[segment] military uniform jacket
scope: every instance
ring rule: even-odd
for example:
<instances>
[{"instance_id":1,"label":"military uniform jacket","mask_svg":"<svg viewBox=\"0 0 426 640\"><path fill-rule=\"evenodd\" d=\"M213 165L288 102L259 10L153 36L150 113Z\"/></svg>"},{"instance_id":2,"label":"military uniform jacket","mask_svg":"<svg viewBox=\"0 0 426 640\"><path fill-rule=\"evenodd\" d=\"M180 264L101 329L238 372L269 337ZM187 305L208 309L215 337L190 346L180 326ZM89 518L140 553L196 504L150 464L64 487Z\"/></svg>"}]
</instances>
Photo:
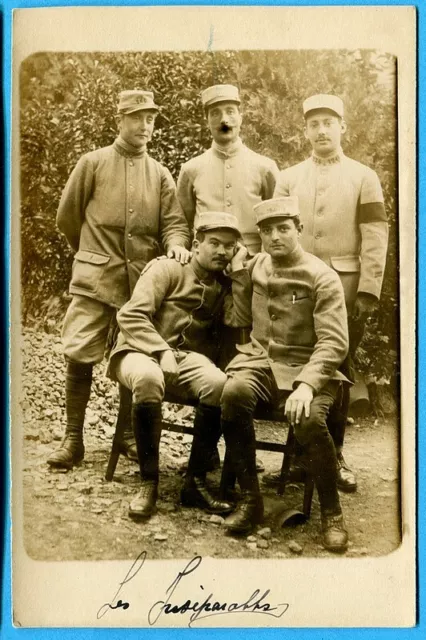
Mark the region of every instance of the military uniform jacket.
<instances>
[{"instance_id":1,"label":"military uniform jacket","mask_svg":"<svg viewBox=\"0 0 426 640\"><path fill-rule=\"evenodd\" d=\"M118 308L128 300L142 270L150 260L174 245L189 246L188 227L176 196L175 184L168 170L144 152L137 155L127 152L118 138L114 144L86 154L79 160L64 189L57 213L57 225L75 252L70 289L71 293L84 295Z\"/></svg>"},{"instance_id":2,"label":"military uniform jacket","mask_svg":"<svg viewBox=\"0 0 426 640\"><path fill-rule=\"evenodd\" d=\"M218 344L217 330L223 319L225 298L232 295L232 274L230 278L220 273L215 276L202 268L194 257L189 264L182 265L173 259L165 259L153 262L140 277L131 298L122 308L117 315L120 332L111 356L110 374L114 377L114 363L116 354L127 351L135 351L154 357L164 350L177 349L201 353L214 360Z\"/></svg>"},{"instance_id":3,"label":"military uniform jacket","mask_svg":"<svg viewBox=\"0 0 426 640\"><path fill-rule=\"evenodd\" d=\"M384 207L382 190L377 174L366 166L345 156L341 151L335 158L328 162L314 156L281 172L275 190L274 197L295 195L299 197L300 216L304 227L301 237L301 244L305 250L320 258L339 273L345 292L346 301L349 306L354 302L357 292L365 292L380 297L386 259L388 235L388 225Z\"/></svg>"},{"instance_id":4,"label":"military uniform jacket","mask_svg":"<svg viewBox=\"0 0 426 640\"><path fill-rule=\"evenodd\" d=\"M306 252L299 246L284 260L276 263L267 252L256 255L247 265L245 288L235 292L234 302L241 317L245 316L246 325L252 324L251 340L248 344L236 346L240 354L229 364L229 370L247 367L261 368L270 365L279 390L292 390L297 383L306 382L317 392L331 379L347 380L338 370L348 352L348 338L347 315L342 285L337 274L321 260Z\"/></svg>"},{"instance_id":5,"label":"military uniform jacket","mask_svg":"<svg viewBox=\"0 0 426 640\"><path fill-rule=\"evenodd\" d=\"M272 198L279 169L274 161L251 150L239 140L230 153L224 153L213 143L212 147L204 153L190 160L182 166L177 185L177 191L179 200L191 230L197 214L206 211L222 211L234 214L239 222L239 228L246 246L251 249L253 254L260 250L261 242L257 230L253 206L266 199Z\"/></svg>"}]
</instances>

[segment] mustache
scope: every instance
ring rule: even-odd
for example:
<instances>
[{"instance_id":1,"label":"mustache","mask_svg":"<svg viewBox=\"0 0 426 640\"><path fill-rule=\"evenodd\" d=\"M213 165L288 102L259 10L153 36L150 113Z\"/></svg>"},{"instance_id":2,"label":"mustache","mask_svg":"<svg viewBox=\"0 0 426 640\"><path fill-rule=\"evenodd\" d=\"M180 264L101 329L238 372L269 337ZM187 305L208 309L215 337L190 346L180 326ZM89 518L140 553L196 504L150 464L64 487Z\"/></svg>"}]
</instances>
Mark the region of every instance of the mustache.
<instances>
[{"instance_id":1,"label":"mustache","mask_svg":"<svg viewBox=\"0 0 426 640\"><path fill-rule=\"evenodd\" d=\"M220 131L224 132L225 133L229 132L231 129L232 128L228 125L224 123L220 125Z\"/></svg>"}]
</instances>

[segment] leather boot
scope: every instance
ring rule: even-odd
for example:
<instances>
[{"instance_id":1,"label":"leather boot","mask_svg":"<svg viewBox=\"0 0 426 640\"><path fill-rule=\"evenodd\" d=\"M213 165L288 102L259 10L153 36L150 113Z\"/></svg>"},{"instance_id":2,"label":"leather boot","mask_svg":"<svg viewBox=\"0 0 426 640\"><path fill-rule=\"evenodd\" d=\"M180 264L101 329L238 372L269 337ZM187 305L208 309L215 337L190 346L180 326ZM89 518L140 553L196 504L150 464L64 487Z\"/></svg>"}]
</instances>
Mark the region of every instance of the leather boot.
<instances>
[{"instance_id":1,"label":"leather boot","mask_svg":"<svg viewBox=\"0 0 426 640\"><path fill-rule=\"evenodd\" d=\"M337 455L337 485L339 490L347 493L351 493L357 491L357 482L354 472L349 468L344 459L342 453L346 428L348 417L350 394L350 390L348 385L344 384L339 392L335 402L330 411L327 421L327 425L331 436L333 440ZM344 372L349 375L352 369Z\"/></svg>"},{"instance_id":2,"label":"leather boot","mask_svg":"<svg viewBox=\"0 0 426 640\"><path fill-rule=\"evenodd\" d=\"M357 491L357 483L356 478L354 473L348 466L344 459L342 452L337 452L337 485L338 489L346 493L351 493Z\"/></svg>"},{"instance_id":3,"label":"leather boot","mask_svg":"<svg viewBox=\"0 0 426 640\"><path fill-rule=\"evenodd\" d=\"M152 515L155 509L158 493L159 467L159 446L161 434L162 420L161 404L132 404L132 423L137 449L141 480L141 488L129 507L129 516L134 519L144 519Z\"/></svg>"},{"instance_id":4,"label":"leather boot","mask_svg":"<svg viewBox=\"0 0 426 640\"><path fill-rule=\"evenodd\" d=\"M348 534L345 527L342 512L331 512L322 509L321 512L322 539L324 548L335 553L343 553L347 550L348 542Z\"/></svg>"},{"instance_id":5,"label":"leather boot","mask_svg":"<svg viewBox=\"0 0 426 640\"><path fill-rule=\"evenodd\" d=\"M231 503L219 500L213 497L207 486L205 478L198 476L191 477L187 475L184 485L181 492L181 502L183 506L190 507L197 507L202 509L208 513L215 514L227 514L231 513L234 507Z\"/></svg>"},{"instance_id":6,"label":"leather boot","mask_svg":"<svg viewBox=\"0 0 426 640\"><path fill-rule=\"evenodd\" d=\"M263 521L264 511L262 496L258 493L247 491L242 491L242 501L238 503L237 507L233 513L225 519L224 525L229 533L242 535L247 534L253 529L254 525L259 524Z\"/></svg>"},{"instance_id":7,"label":"leather boot","mask_svg":"<svg viewBox=\"0 0 426 640\"><path fill-rule=\"evenodd\" d=\"M66 406L67 424L64 438L59 448L51 454L47 460L48 465L55 468L71 469L84 459L83 428L86 408L89 400L92 380L93 365L69 361L67 365L66 382L65 388L66 394Z\"/></svg>"},{"instance_id":8,"label":"leather boot","mask_svg":"<svg viewBox=\"0 0 426 640\"><path fill-rule=\"evenodd\" d=\"M185 482L181 492L181 501L184 506L193 506L201 508L210 513L225 514L232 512L233 504L215 499L210 493L206 484L206 474L221 434L220 408L207 405L199 404L196 410L193 427L194 431L193 440Z\"/></svg>"},{"instance_id":9,"label":"leather boot","mask_svg":"<svg viewBox=\"0 0 426 640\"><path fill-rule=\"evenodd\" d=\"M252 530L253 526L263 521L263 500L260 492L256 466L256 451L255 436L252 415L243 411L232 420L222 420L222 428L231 465L240 486L243 498L236 508L235 512L227 517L224 524L229 533L245 534Z\"/></svg>"},{"instance_id":10,"label":"leather boot","mask_svg":"<svg viewBox=\"0 0 426 640\"><path fill-rule=\"evenodd\" d=\"M333 441L328 433L326 437L320 438L308 444L306 448L309 467L315 481L321 510L322 536L323 546L330 551L340 553L346 552L348 541L348 534L345 528L337 487L337 462Z\"/></svg>"},{"instance_id":11,"label":"leather boot","mask_svg":"<svg viewBox=\"0 0 426 640\"><path fill-rule=\"evenodd\" d=\"M120 402L118 415L117 417L116 430L119 429L122 433L122 439L120 443L120 453L126 456L130 460L138 462L138 457L136 443L131 422L132 408L132 392L124 386L120 384L119 389Z\"/></svg>"},{"instance_id":12,"label":"leather boot","mask_svg":"<svg viewBox=\"0 0 426 640\"><path fill-rule=\"evenodd\" d=\"M151 480L142 480L141 487L137 495L131 502L129 506L129 517L135 520L142 520L150 517L155 511L158 494L158 482Z\"/></svg>"}]
</instances>

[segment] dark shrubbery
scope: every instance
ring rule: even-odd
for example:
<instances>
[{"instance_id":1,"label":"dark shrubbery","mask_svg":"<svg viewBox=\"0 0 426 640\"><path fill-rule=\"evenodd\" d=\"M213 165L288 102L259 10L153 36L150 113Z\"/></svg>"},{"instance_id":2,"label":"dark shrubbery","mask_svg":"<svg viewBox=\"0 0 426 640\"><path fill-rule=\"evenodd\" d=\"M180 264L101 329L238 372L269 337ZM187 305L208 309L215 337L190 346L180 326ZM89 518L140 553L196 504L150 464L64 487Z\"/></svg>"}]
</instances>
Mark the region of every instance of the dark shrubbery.
<instances>
[{"instance_id":1,"label":"dark shrubbery","mask_svg":"<svg viewBox=\"0 0 426 640\"><path fill-rule=\"evenodd\" d=\"M376 169L382 182L390 224L390 246L380 311L359 353L360 367L387 380L394 376L398 341L397 321L398 285L396 186L396 115L395 58L364 49L359 51L248 51L211 53L193 52L183 53L63 54L41 53L33 55L22 63L20 78L21 112L21 189L22 297L24 322L31 322L43 318L49 305L67 290L72 258L65 241L55 228L55 215L61 192L76 161L85 152L111 143L116 135L115 115L118 92L130 88L151 89L162 108L150 148L150 154L167 166L176 179L182 162L203 151L211 143L199 97L201 90L211 84L229 82L240 86L244 122L241 136L251 148L275 159L281 169L303 160L311 151L303 136L302 101L311 94L319 92L340 94L345 103L348 128L343 144L346 154Z\"/></svg>"}]
</instances>

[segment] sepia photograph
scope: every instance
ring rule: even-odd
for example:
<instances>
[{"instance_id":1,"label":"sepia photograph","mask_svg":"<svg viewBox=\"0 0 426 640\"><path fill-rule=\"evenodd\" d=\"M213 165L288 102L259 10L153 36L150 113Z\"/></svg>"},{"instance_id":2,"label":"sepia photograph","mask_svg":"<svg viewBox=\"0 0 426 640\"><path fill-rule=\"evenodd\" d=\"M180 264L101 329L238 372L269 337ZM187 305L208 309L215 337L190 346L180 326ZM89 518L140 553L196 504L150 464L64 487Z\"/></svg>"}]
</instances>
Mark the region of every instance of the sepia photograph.
<instances>
[{"instance_id":1,"label":"sepia photograph","mask_svg":"<svg viewBox=\"0 0 426 640\"><path fill-rule=\"evenodd\" d=\"M362 19L348 9L235 9L255 35L234 47L226 8L167 13L159 9L89 9L106 22L103 36L84 45L65 24L70 16L83 23L87 9L31 10L32 27L25 9L15 13L12 265L12 433L14 610L17 626L317 626L360 626L414 623L414 416L414 267L415 227L414 100L405 69L414 76L414 14L407 8L395 14L406 26L400 52L383 46L393 21L390 8L364 10L376 35L367 42L358 35ZM325 575L343 597L364 589L365 609L355 613L350 605L335 622L325 592L309 614L294 603L314 575ZM407 598L394 616L367 608L369 589L382 589L389 570L389 583L405 581ZM312 33L313 19L327 25L333 16L354 25L348 39L296 38L301 27ZM59 598L57 605L27 612L22 605L30 588L43 583ZM124 26L134 16L146 33L155 24L148 46L124 39ZM85 592L95 580L99 592L79 606L77 593L65 599L67 575ZM300 577L292 592L277 593L276 585L289 569ZM180 41L186 20L206 36L201 47L196 34ZM144 596L144 614L137 618L128 591ZM43 28L33 42L23 41L37 23ZM279 39L279 22L290 25L287 39ZM160 17L168 23L161 39L156 36ZM252 27L256 15L266 29ZM59 33L51 35L49 17ZM109 47L109 29L117 29Z\"/></svg>"}]
</instances>

